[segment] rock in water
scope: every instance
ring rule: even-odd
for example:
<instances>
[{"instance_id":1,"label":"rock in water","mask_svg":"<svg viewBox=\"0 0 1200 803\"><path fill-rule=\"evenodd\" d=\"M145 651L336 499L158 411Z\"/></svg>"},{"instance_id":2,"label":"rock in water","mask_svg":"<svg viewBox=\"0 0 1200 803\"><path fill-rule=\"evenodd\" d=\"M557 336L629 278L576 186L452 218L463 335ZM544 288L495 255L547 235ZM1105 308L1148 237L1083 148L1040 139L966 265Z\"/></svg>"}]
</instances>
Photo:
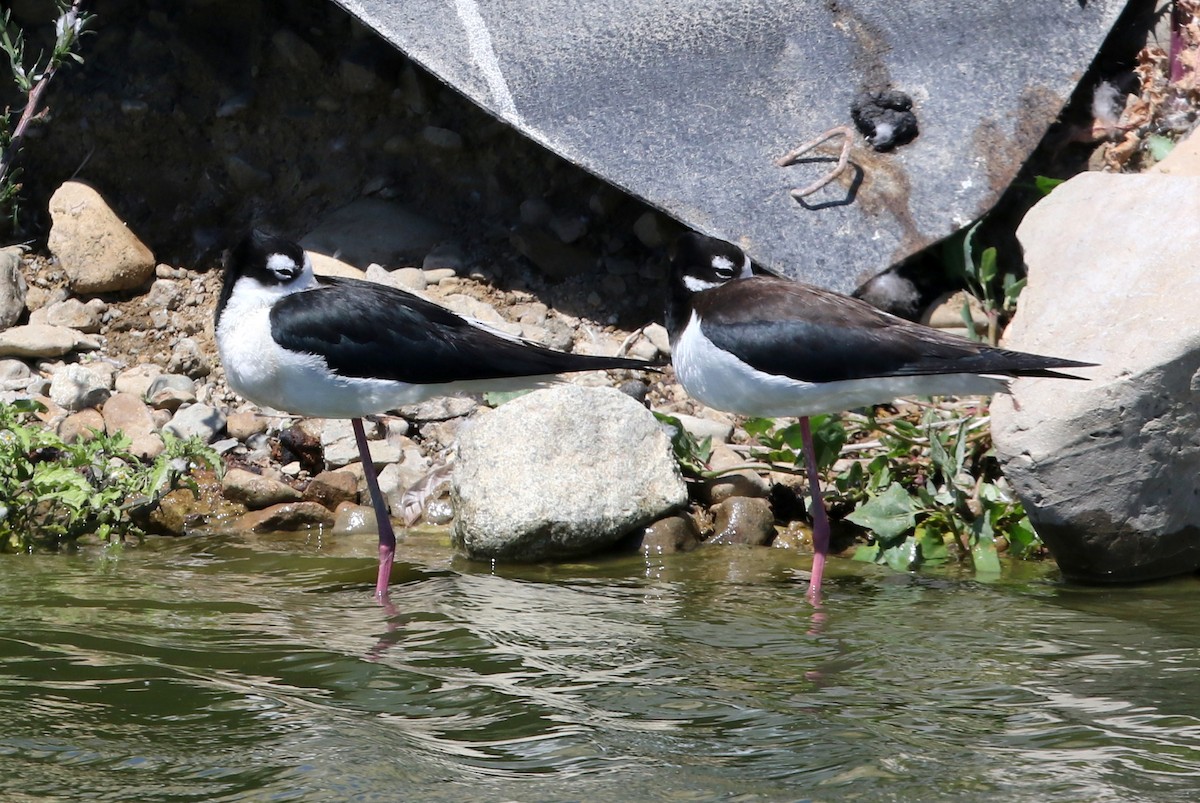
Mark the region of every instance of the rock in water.
<instances>
[{"instance_id":1,"label":"rock in water","mask_svg":"<svg viewBox=\"0 0 1200 803\"><path fill-rule=\"evenodd\" d=\"M67 181L50 198L49 207L52 223L47 245L52 254L59 260L74 292L86 295L136 289L150 282L154 276L155 262L153 254L126 226L95 189L81 182Z\"/></svg>"},{"instance_id":2,"label":"rock in water","mask_svg":"<svg viewBox=\"0 0 1200 803\"><path fill-rule=\"evenodd\" d=\"M459 440L451 490L456 512L454 541L474 558L532 561L585 555L602 549L641 526L686 503L687 492L671 453L669 440L649 411L615 389L581 387L564 384L516 398L464 428Z\"/></svg>"},{"instance_id":3,"label":"rock in water","mask_svg":"<svg viewBox=\"0 0 1200 803\"><path fill-rule=\"evenodd\" d=\"M1058 187L1026 216L1018 231L1029 269L1029 280L1004 346L1100 363L1100 367L1077 372L1092 380L1018 379L1013 397L998 396L992 407L995 447L1005 472L1024 503L1034 525L1067 576L1090 581L1136 581L1195 571L1200 565L1200 498L1196 490L1200 463L1200 331L1194 322L1200 295L1200 176L1083 174Z\"/></svg>"}]
</instances>

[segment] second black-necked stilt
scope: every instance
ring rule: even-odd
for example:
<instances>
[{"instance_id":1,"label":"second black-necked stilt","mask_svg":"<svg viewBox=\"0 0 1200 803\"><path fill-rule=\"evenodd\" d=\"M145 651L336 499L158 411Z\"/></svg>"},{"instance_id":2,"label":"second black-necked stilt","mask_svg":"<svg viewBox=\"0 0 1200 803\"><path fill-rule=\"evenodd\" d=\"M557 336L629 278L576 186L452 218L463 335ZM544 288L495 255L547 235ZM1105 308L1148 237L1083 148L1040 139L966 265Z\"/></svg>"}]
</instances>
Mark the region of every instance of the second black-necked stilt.
<instances>
[{"instance_id":1,"label":"second black-necked stilt","mask_svg":"<svg viewBox=\"0 0 1200 803\"><path fill-rule=\"evenodd\" d=\"M1074 378L1051 369L1086 367L1088 363L991 347L895 317L858 300L801 283L753 274L750 259L736 245L690 232L680 238L674 258L666 316L676 377L688 394L709 407L740 414L769 417L790 416L799 417L813 503L814 559L808 598L818 604L824 564L829 545L829 525L821 497L808 416L889 402L903 396L992 394L1005 391L1014 376Z\"/></svg>"},{"instance_id":2,"label":"second black-necked stilt","mask_svg":"<svg viewBox=\"0 0 1200 803\"><path fill-rule=\"evenodd\" d=\"M315 277L310 260L298 244L254 231L230 251L215 315L218 347L230 389L254 403L305 416L351 419L378 525L380 561L375 594L386 598L396 539L371 458L361 418L437 396L459 393L530 388L553 380L556 374L592 370L649 368L654 364L639 360L563 353L498 331L399 289L357 279Z\"/></svg>"}]
</instances>

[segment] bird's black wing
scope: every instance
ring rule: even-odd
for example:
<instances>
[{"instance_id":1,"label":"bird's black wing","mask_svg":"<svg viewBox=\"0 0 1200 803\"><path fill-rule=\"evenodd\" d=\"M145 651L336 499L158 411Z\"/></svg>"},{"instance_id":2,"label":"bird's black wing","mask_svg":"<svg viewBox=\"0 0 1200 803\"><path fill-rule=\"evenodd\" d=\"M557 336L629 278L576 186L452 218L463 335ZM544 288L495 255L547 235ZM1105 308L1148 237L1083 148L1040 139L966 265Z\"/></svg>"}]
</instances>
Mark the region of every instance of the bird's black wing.
<instances>
[{"instance_id":1,"label":"bird's black wing","mask_svg":"<svg viewBox=\"0 0 1200 803\"><path fill-rule=\"evenodd\" d=\"M981 373L1017 376L1064 376L1049 369L1087 366L1088 363L994 348L892 316L858 300L794 282L761 277L727 284L697 295L694 306L701 317L703 332L717 347L734 354L758 370L803 381L822 382L892 376L961 373Z\"/></svg>"},{"instance_id":2,"label":"bird's black wing","mask_svg":"<svg viewBox=\"0 0 1200 803\"><path fill-rule=\"evenodd\" d=\"M321 278L322 286L282 298L270 311L272 337L285 349L322 356L332 371L347 377L378 378L420 384L543 375L609 368L648 368L647 362L620 358L568 354L482 328L431 302L389 286L360 280Z\"/></svg>"}]
</instances>

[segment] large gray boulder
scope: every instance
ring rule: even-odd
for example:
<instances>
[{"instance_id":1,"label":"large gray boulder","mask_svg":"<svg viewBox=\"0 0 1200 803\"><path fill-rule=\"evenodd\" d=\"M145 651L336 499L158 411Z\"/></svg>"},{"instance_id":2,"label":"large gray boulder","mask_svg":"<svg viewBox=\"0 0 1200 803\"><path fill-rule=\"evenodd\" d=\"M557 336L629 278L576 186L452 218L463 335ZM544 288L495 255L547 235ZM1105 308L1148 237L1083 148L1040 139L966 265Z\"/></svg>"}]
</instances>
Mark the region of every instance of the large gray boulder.
<instances>
[{"instance_id":1,"label":"large gray boulder","mask_svg":"<svg viewBox=\"0 0 1200 803\"><path fill-rule=\"evenodd\" d=\"M1062 185L1029 212L1019 229L1030 280L1004 344L1010 347L1100 363L1099 367L1078 372L1092 380L1085 382L1046 379L1018 380L1013 398L998 397L992 406L994 443L1004 471L1025 504L1034 525L1067 576L1090 581L1136 581L1195 571L1200 565L1200 329L1195 322L1200 293L1200 176L1084 174Z\"/></svg>"},{"instance_id":2,"label":"large gray boulder","mask_svg":"<svg viewBox=\"0 0 1200 803\"><path fill-rule=\"evenodd\" d=\"M524 395L475 420L460 433L451 491L456 514L453 539L471 556L525 562L590 554L607 547L629 532L686 503L686 489L673 458L668 438L651 413L631 398L611 388L588 388L565 384Z\"/></svg>"}]
</instances>

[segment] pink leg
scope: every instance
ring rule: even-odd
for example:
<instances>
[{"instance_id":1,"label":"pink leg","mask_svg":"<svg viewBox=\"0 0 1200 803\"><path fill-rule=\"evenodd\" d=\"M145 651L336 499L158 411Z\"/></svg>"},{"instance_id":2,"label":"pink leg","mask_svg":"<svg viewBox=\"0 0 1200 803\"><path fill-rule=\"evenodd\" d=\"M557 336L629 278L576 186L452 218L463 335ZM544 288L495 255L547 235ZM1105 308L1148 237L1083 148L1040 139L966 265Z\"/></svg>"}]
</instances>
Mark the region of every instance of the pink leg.
<instances>
[{"instance_id":1,"label":"pink leg","mask_svg":"<svg viewBox=\"0 0 1200 803\"><path fill-rule=\"evenodd\" d=\"M813 541L814 553L811 578L807 597L811 604L818 607L821 603L821 589L823 572L830 544L830 527L819 485L819 475L809 418L803 416L800 420L803 450L805 454L808 476L812 498L811 513L813 520Z\"/></svg>"},{"instance_id":2,"label":"pink leg","mask_svg":"<svg viewBox=\"0 0 1200 803\"><path fill-rule=\"evenodd\" d=\"M377 476L369 449L363 424L361 418L352 418L352 425L373 507L377 521L377 527L379 534L379 565L375 597L385 603L388 599L388 590L396 546L396 539L386 503L380 490Z\"/></svg>"}]
</instances>

